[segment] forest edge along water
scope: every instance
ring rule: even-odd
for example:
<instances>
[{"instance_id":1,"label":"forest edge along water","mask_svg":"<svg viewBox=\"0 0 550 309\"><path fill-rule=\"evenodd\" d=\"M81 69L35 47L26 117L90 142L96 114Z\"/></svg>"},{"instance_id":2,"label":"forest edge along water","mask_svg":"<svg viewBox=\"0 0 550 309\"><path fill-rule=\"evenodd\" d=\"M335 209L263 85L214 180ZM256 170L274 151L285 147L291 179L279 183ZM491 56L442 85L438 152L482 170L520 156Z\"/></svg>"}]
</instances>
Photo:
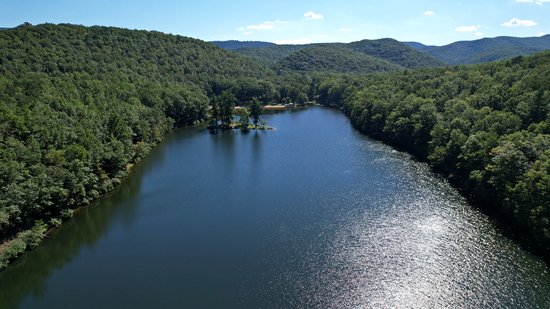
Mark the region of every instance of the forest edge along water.
<instances>
[{"instance_id":1,"label":"forest edge along water","mask_svg":"<svg viewBox=\"0 0 550 309\"><path fill-rule=\"evenodd\" d=\"M153 307L401 307L405 306L422 307L511 307L544 308L550 306L550 275L544 262L505 237L489 218L470 206L444 178L433 173L428 165L358 133L340 111L319 107L290 111L264 116L278 130L243 133L232 130L213 135L199 127L183 128L172 133L140 163L116 190L84 209L32 252L27 253L0 274L0 307L42 308Z\"/></svg>"},{"instance_id":2,"label":"forest edge along water","mask_svg":"<svg viewBox=\"0 0 550 309\"><path fill-rule=\"evenodd\" d=\"M488 208L504 223L506 219L546 255L550 252L549 186L550 146L549 82L550 52L542 52L529 56L518 55L498 62L469 66L450 66L393 39L364 40L351 44L304 45L302 51L271 66L238 52L227 51L210 43L177 35L99 26L89 27L67 24L44 24L35 26L26 23L0 32L0 96L1 104L0 157L3 176L0 180L0 240L15 239L0 255L0 266L27 248L36 246L46 229L70 217L73 209L89 203L118 184L125 173L127 164L139 161L171 130L209 119L209 106L221 103L221 116L227 119L230 104L302 103L313 100L322 104L341 106L358 129L427 161ZM363 58L370 50L376 51L378 57L365 62L360 74L343 61L353 55ZM268 57L274 50L267 47ZM402 57L393 57L398 50Z\"/></svg>"}]
</instances>

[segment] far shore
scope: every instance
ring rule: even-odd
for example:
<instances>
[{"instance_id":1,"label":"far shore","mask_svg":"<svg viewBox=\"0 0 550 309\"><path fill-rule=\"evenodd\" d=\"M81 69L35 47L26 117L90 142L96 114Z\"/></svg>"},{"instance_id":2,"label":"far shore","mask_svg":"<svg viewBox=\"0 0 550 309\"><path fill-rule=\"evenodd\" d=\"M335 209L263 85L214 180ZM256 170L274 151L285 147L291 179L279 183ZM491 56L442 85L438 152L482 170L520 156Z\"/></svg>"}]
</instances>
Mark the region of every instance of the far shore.
<instances>
[{"instance_id":1,"label":"far shore","mask_svg":"<svg viewBox=\"0 0 550 309\"><path fill-rule=\"evenodd\" d=\"M315 103L313 102L307 102L303 104L271 104L262 106L262 110L271 111L283 110L288 109L298 108L315 105ZM247 108L248 107L242 106L236 106L234 110L238 110Z\"/></svg>"}]
</instances>

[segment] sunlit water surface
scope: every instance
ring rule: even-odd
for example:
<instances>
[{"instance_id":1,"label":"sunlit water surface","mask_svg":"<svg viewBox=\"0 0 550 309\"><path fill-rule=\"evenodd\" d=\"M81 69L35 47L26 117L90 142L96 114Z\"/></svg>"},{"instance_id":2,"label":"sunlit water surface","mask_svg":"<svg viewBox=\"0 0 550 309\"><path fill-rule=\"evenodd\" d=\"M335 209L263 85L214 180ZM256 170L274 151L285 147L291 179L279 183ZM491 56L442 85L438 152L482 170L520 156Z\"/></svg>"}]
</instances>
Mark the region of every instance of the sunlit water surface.
<instances>
[{"instance_id":1,"label":"sunlit water surface","mask_svg":"<svg viewBox=\"0 0 550 309\"><path fill-rule=\"evenodd\" d=\"M0 275L0 308L186 308L240 307L401 308L550 308L550 276L544 263L501 235L489 219L471 206L442 178L432 173L427 165L413 161L409 156L365 137L353 130L345 116L335 110L311 108L265 117L277 130L244 134L236 131L212 135L203 129L193 128L176 131L144 161L116 191L83 211L37 249L21 258Z\"/></svg>"}]
</instances>

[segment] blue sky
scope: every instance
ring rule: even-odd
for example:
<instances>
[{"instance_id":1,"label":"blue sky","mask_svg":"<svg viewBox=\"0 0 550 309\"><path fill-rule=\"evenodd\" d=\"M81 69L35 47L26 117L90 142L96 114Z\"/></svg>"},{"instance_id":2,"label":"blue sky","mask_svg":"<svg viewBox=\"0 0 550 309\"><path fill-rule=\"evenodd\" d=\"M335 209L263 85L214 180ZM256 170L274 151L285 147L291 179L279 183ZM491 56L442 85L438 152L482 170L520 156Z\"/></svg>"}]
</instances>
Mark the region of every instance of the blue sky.
<instances>
[{"instance_id":1,"label":"blue sky","mask_svg":"<svg viewBox=\"0 0 550 309\"><path fill-rule=\"evenodd\" d=\"M253 1L249 0L218 1L198 0L189 1L161 0L153 1L131 0L92 0L88 1L70 0L2 0L0 16L0 27L12 27L25 22L36 24L47 22L54 23L72 23L86 25L103 25L137 29L154 30L208 40L256 40L283 43L344 42L389 37L404 41L418 41L426 44L441 45L460 40L472 40L503 35L523 37L550 34L550 0L483 0L473 1L417 0L413 1L389 0L339 0L335 1L321 0L312 1L302 0Z\"/></svg>"}]
</instances>

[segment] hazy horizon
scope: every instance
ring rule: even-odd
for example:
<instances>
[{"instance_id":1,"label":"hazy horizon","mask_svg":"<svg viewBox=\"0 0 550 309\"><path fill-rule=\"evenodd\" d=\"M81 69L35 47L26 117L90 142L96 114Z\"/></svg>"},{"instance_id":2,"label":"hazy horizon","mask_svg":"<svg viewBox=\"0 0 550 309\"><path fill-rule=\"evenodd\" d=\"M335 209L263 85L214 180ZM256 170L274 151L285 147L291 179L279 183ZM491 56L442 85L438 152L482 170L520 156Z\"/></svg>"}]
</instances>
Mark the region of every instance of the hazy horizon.
<instances>
[{"instance_id":1,"label":"hazy horizon","mask_svg":"<svg viewBox=\"0 0 550 309\"><path fill-rule=\"evenodd\" d=\"M279 43L271 41L257 40L249 40L231 39L231 38L220 40L205 40L201 38L189 36L184 34L181 34L165 32L153 29L148 29L130 28L117 26L101 25L87 25L71 23L57 23L46 22L37 24L29 23L35 26L46 24L69 24L88 27L101 26L118 28L139 31L154 31L172 35L177 35L200 40L207 42L222 42L226 41L249 42L256 42L269 43L279 45L299 45L316 44L339 43L348 43L365 40L370 40L393 39L405 43L420 43L427 46L443 46L458 42L462 42L475 41L483 39L492 39L500 37L511 37L524 39L527 38L534 38L547 36L550 34L546 34L538 36L520 36L502 35L490 37L481 37L450 42L445 44L430 44L418 41L404 41L389 37L370 38L366 38L350 41L327 41L323 42L297 43ZM7 27L0 25L0 29L10 29L15 28L29 22L24 22L20 24L12 27Z\"/></svg>"},{"instance_id":2,"label":"hazy horizon","mask_svg":"<svg viewBox=\"0 0 550 309\"><path fill-rule=\"evenodd\" d=\"M483 39L492 39L500 37L511 37L523 39L528 38L532 38L548 36L548 34L538 36L527 36L523 37L517 36L509 36L505 35L490 37L482 37L474 39L468 40L464 40L456 41L441 45L425 44L427 43L416 41L399 41L405 43L420 43L429 46L442 46L454 43L459 42L475 41ZM229 39L225 40L212 40L207 42L222 42L227 41L250 42L255 42L270 43L280 45L301 45L300 43L292 44L279 44L274 42L257 40L246 40ZM345 41L347 42L340 41L328 42L324 42L308 43L311 44L337 43L349 43L364 40L372 40L391 39L395 39L390 37L381 37L379 38L366 38L354 41ZM130 29L133 30L141 30L139 29ZM197 39L199 38L194 38Z\"/></svg>"},{"instance_id":3,"label":"hazy horizon","mask_svg":"<svg viewBox=\"0 0 550 309\"><path fill-rule=\"evenodd\" d=\"M158 1L154 4L143 1L119 1L99 0L94 2L57 0L45 2L33 0L23 2L8 0L3 6L5 12L10 12L0 18L0 27L14 27L25 22L34 24L49 23L68 23L89 26L97 25L156 31L196 38L206 41L220 40L259 41L272 42L278 44L296 44L341 42L345 43L365 39L393 38L399 41L418 42L428 45L444 45L458 41L468 41L489 37L505 36L522 37L536 37L550 33L550 23L547 18L550 14L550 0L491 0L481 3L474 1L462 1L447 3L431 0L423 0L412 3L400 0L380 2L353 0L346 0L335 3L327 0L295 2L284 0L258 3L250 0L243 0L231 2L216 1L185 3L173 0Z\"/></svg>"}]
</instances>

